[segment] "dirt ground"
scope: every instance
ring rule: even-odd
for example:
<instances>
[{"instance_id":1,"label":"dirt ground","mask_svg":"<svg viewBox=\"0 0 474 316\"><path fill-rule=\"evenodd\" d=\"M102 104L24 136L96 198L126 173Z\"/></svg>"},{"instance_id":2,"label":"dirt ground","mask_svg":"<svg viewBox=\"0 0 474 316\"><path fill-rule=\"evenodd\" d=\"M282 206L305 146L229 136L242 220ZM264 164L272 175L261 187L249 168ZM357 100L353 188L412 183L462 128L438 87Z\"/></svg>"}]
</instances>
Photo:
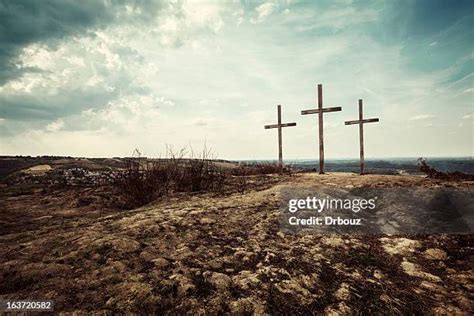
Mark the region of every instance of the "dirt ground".
<instances>
[{"instance_id":1,"label":"dirt ground","mask_svg":"<svg viewBox=\"0 0 474 316\"><path fill-rule=\"evenodd\" d=\"M303 174L282 178L270 186L255 187L250 191L222 196L207 194L177 196L130 211L117 211L102 202L111 192L97 192L87 188L52 191L35 189L19 194L5 193L0 202L0 244L2 251L0 258L0 299L49 299L55 301L55 312L78 313L102 312L108 314L132 312L146 314L269 314L282 315L331 314L449 314L470 315L474 310L473 235L388 236L380 235L350 236L332 235L289 235L279 231L279 192L284 186L419 187L453 186L464 187L473 186L472 182L445 182L410 176L353 175L340 173L323 175Z\"/></svg>"}]
</instances>

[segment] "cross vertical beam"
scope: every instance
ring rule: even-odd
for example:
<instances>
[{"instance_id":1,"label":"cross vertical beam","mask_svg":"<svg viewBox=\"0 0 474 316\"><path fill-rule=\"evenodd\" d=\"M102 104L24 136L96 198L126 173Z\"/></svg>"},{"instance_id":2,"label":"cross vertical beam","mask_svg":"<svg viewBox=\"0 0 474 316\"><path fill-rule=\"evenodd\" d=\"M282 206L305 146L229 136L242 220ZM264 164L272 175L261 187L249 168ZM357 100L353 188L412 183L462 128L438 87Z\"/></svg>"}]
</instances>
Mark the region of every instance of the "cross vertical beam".
<instances>
[{"instance_id":1,"label":"cross vertical beam","mask_svg":"<svg viewBox=\"0 0 474 316\"><path fill-rule=\"evenodd\" d=\"M318 84L318 114L319 136L319 160L320 174L324 174L324 139L323 135L324 131L323 126L323 103L322 88L322 84Z\"/></svg>"},{"instance_id":2,"label":"cross vertical beam","mask_svg":"<svg viewBox=\"0 0 474 316\"><path fill-rule=\"evenodd\" d=\"M277 106L278 118L278 137L279 155L279 168L281 174L282 172L283 164L282 145L282 135L281 116L281 105L279 105Z\"/></svg>"},{"instance_id":3,"label":"cross vertical beam","mask_svg":"<svg viewBox=\"0 0 474 316\"><path fill-rule=\"evenodd\" d=\"M363 123L360 123L359 126L360 149L360 174L362 175L364 172L364 132ZM359 121L363 121L363 103L362 99L358 99L359 115Z\"/></svg>"},{"instance_id":4,"label":"cross vertical beam","mask_svg":"<svg viewBox=\"0 0 474 316\"><path fill-rule=\"evenodd\" d=\"M319 136L319 173L324 175L324 130L323 117L323 113L335 112L342 111L342 107L337 107L323 108L323 103L322 84L318 84L318 108L316 109L305 110L301 111L301 115L318 114Z\"/></svg>"},{"instance_id":5,"label":"cross vertical beam","mask_svg":"<svg viewBox=\"0 0 474 316\"><path fill-rule=\"evenodd\" d=\"M359 98L358 102L359 112L359 120L347 121L345 121L345 125L351 125L358 124L359 126L359 130L360 152L360 174L363 175L364 173L365 164L364 157L364 130L363 125L367 123L370 123L379 122L379 118L375 118L365 119L363 117L363 100Z\"/></svg>"},{"instance_id":6,"label":"cross vertical beam","mask_svg":"<svg viewBox=\"0 0 474 316\"><path fill-rule=\"evenodd\" d=\"M277 105L277 124L267 125L264 126L265 129L270 129L277 128L278 130L278 143L279 151L278 155L279 159L279 173L282 174L283 172L283 165L282 144L282 128L285 127L289 127L296 126L296 122L288 123L282 123L281 114L281 105Z\"/></svg>"}]
</instances>

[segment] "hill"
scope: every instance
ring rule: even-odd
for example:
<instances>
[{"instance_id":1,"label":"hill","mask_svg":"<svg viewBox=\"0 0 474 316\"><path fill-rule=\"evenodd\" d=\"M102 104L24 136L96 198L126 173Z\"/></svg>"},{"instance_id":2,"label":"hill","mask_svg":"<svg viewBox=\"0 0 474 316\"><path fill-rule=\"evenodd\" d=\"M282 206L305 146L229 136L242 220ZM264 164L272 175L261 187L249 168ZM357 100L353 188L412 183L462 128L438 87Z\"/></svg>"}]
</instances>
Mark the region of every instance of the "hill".
<instances>
[{"instance_id":1,"label":"hill","mask_svg":"<svg viewBox=\"0 0 474 316\"><path fill-rule=\"evenodd\" d=\"M472 235L382 235L286 234L279 229L279 205L281 188L298 186L367 188L414 187L446 187L465 188L473 184L466 182L446 182L411 176L358 176L351 174L300 174L290 177L276 177L274 182L245 192L221 196L210 194L188 194L165 199L134 210L118 212L94 209L94 205L79 206L69 195L36 191L26 195L16 196L7 195L1 204L1 220L3 227L0 242L2 248L0 290L2 298L34 297L54 300L56 311L83 312L96 311L150 313L210 313L261 314L374 313L417 314L421 313L462 314L473 309L472 292L472 275L473 244Z\"/></svg>"}]
</instances>

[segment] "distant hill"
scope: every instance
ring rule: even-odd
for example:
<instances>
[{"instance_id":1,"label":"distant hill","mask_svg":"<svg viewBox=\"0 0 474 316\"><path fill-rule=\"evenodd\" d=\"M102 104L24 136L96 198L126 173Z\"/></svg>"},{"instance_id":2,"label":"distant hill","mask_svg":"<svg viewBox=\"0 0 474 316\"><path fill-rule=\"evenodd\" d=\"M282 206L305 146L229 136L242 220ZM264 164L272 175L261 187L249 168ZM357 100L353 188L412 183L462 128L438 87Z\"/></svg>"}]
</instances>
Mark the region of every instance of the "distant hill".
<instances>
[{"instance_id":1,"label":"distant hill","mask_svg":"<svg viewBox=\"0 0 474 316\"><path fill-rule=\"evenodd\" d=\"M388 158L384 159L365 159L365 169L366 173L377 174L411 174L413 175L420 174L417 158ZM452 172L457 171L469 174L474 174L474 158L428 158L427 163L437 170L445 172ZM329 159L325 161L325 171L330 172L352 172L359 173L359 159ZM319 170L319 160L289 160L284 163L298 169L305 171ZM243 162L250 163L257 163L274 162L270 160L250 160Z\"/></svg>"}]
</instances>

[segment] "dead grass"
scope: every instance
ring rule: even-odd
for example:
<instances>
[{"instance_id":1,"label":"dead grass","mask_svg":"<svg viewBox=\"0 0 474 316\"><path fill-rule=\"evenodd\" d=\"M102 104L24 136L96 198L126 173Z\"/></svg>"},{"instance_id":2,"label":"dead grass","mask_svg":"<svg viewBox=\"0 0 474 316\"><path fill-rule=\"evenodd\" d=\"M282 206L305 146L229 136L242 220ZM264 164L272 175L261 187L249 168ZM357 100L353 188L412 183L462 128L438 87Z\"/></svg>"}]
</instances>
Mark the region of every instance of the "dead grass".
<instances>
[{"instance_id":1,"label":"dead grass","mask_svg":"<svg viewBox=\"0 0 474 316\"><path fill-rule=\"evenodd\" d=\"M165 160L154 160L142 159L139 155L127 160L127 166L114 183L126 201L126 208L130 209L145 205L162 197L169 196L178 192L211 192L219 194L226 194L235 192L244 193L249 189L254 188L251 176L259 176L273 174L278 174L280 170L277 164L242 164L235 168L226 168L216 159L211 150L205 146L201 152L195 153L192 148L175 151L169 146ZM285 167L284 174L291 175L291 170Z\"/></svg>"},{"instance_id":2,"label":"dead grass","mask_svg":"<svg viewBox=\"0 0 474 316\"><path fill-rule=\"evenodd\" d=\"M0 295L4 298L40 297L55 300L56 312L123 314L127 313L160 314L204 313L215 314L321 314L337 311L343 314L433 314L436 308L444 308L452 313L467 314L472 308L472 274L473 236L358 236L285 235L280 233L278 223L279 191L283 185L352 185L356 186L401 185L440 185L437 181L414 177L398 177L337 175L323 176L305 174L292 177L276 177L276 183L265 183L254 189L222 195L185 193L181 196L160 200L142 208L106 214L99 217L78 216L67 218L63 227L51 219L0 236L0 243L4 251L0 259ZM51 196L62 200L38 206L46 208L41 212L31 207L26 196L3 205L10 215L25 209L31 214L44 216L45 212L62 211L69 206L71 195L60 195L51 190ZM392 253L385 251L383 238L416 240L421 245L412 251ZM440 277L442 281L430 287L427 280L405 273L400 265L404 260L414 263L423 271ZM447 252L449 258L435 263L423 257L424 250L436 247ZM211 277L214 273L223 273L230 279L228 286L216 285ZM19 217L16 224L23 223L26 217ZM249 176L250 183L260 176Z\"/></svg>"}]
</instances>

